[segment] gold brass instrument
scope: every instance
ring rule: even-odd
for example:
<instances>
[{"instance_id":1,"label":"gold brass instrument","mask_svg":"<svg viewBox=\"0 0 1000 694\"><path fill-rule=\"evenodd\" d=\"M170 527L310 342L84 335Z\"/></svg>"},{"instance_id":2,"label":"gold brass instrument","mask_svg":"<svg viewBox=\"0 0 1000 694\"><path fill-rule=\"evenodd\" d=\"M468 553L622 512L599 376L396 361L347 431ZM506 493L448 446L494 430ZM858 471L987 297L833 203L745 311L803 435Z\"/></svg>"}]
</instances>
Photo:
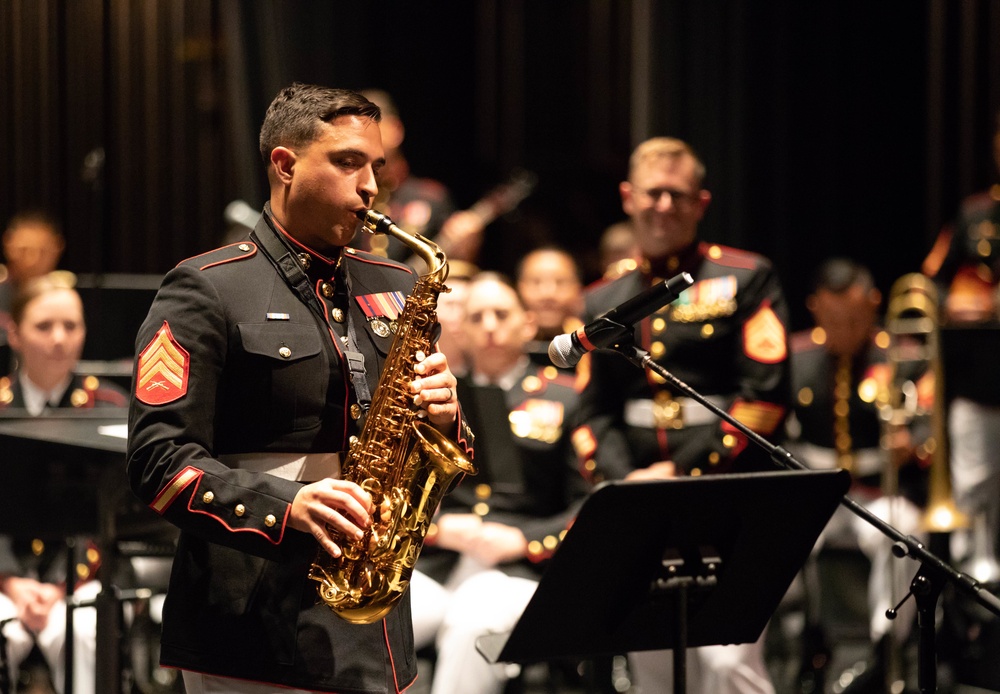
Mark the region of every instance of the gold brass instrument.
<instances>
[{"instance_id":1,"label":"gold brass instrument","mask_svg":"<svg viewBox=\"0 0 1000 694\"><path fill-rule=\"evenodd\" d=\"M940 344L940 326L937 289L931 280L921 273L910 273L898 279L892 286L886 314L885 326L890 338L888 357L890 372L888 391L880 400L880 410L883 423L884 447L892 449L891 437L903 427L909 426L916 417L930 416L930 435L922 445L930 457L927 506L922 521L922 529L928 532L947 532L968 526L968 519L956 508L952 494L944 404L944 378ZM893 495L898 494L898 477L895 465L890 459L883 475L883 493ZM929 413L918 398L918 383L921 378L931 378L933 382L932 402Z\"/></svg>"},{"instance_id":2,"label":"gold brass instrument","mask_svg":"<svg viewBox=\"0 0 1000 694\"><path fill-rule=\"evenodd\" d=\"M458 447L426 422L421 422L408 385L417 377L413 368L417 351L431 354L436 327L436 303L448 274L447 258L438 246L419 234L409 234L393 224L388 217L369 210L362 218L365 232L389 234L405 244L428 265L428 272L419 278L397 321L398 327L360 435L352 440L342 467L342 478L356 483L370 494L376 509L369 530L357 542L342 535L334 538L344 553L337 559L320 549L308 575L318 583L319 598L343 619L355 624L371 624L386 615L405 593L433 515L447 490L464 474L475 474L475 468Z\"/></svg>"}]
</instances>

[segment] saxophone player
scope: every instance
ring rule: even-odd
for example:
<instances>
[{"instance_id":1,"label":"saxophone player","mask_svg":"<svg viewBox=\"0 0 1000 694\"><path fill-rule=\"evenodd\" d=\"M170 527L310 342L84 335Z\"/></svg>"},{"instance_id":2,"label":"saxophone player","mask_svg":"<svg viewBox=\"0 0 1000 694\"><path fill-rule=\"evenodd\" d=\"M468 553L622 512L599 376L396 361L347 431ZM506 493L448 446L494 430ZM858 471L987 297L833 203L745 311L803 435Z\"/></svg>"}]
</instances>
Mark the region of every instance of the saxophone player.
<instances>
[{"instance_id":1,"label":"saxophone player","mask_svg":"<svg viewBox=\"0 0 1000 694\"><path fill-rule=\"evenodd\" d=\"M319 546L335 558L372 523L373 498L358 485L339 478L341 453L361 427L366 404L376 389L405 297L418 281L410 267L348 248L358 228L358 214L372 207L384 158L377 106L355 92L297 83L281 90L268 108L260 133L260 147L271 191L258 224L246 239L185 261L167 274L137 338L127 464L128 481L138 498L181 529L163 620L161 664L182 670L187 692L398 692L416 676L408 595L380 621L361 625L348 623L319 601L307 572ZM416 377L409 390L424 419L471 455L472 434L463 423L456 396L456 382L443 353L414 354Z\"/></svg>"}]
</instances>

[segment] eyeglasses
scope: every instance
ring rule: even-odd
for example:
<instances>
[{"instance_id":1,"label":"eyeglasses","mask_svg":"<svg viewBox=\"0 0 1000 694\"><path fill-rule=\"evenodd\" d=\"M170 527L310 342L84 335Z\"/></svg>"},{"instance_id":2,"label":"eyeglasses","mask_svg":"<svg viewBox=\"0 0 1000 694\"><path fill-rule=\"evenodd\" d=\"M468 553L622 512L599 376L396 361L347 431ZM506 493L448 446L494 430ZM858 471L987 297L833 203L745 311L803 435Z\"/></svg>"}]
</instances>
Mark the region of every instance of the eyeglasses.
<instances>
[{"instance_id":1,"label":"eyeglasses","mask_svg":"<svg viewBox=\"0 0 1000 694\"><path fill-rule=\"evenodd\" d=\"M651 189L636 189L636 193L648 199L655 204L665 195L676 205L689 204L694 202L698 197L698 193L690 193L668 188L655 188Z\"/></svg>"}]
</instances>

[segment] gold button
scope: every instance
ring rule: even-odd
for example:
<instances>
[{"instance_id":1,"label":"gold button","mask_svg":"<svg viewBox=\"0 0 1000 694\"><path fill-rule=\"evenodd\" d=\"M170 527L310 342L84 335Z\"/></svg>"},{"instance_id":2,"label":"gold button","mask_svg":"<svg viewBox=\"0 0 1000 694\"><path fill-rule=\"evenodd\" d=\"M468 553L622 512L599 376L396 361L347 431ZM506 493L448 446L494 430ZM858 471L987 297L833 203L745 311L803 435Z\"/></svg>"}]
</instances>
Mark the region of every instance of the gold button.
<instances>
[{"instance_id":1,"label":"gold button","mask_svg":"<svg viewBox=\"0 0 1000 694\"><path fill-rule=\"evenodd\" d=\"M331 314L334 321L339 323L343 323L345 319L344 311L340 307L336 307L331 310Z\"/></svg>"},{"instance_id":2,"label":"gold button","mask_svg":"<svg viewBox=\"0 0 1000 694\"><path fill-rule=\"evenodd\" d=\"M529 375L522 380L522 389L527 393L535 393L540 391L543 385L541 379L533 375Z\"/></svg>"},{"instance_id":3,"label":"gold button","mask_svg":"<svg viewBox=\"0 0 1000 694\"><path fill-rule=\"evenodd\" d=\"M92 564L96 564L100 557L99 551L94 547L89 547L86 551L85 555L88 562Z\"/></svg>"},{"instance_id":4,"label":"gold button","mask_svg":"<svg viewBox=\"0 0 1000 694\"><path fill-rule=\"evenodd\" d=\"M556 379L558 377L559 373L557 368L553 366L546 366L543 370L543 374L547 379L552 380Z\"/></svg>"},{"instance_id":5,"label":"gold button","mask_svg":"<svg viewBox=\"0 0 1000 694\"><path fill-rule=\"evenodd\" d=\"M650 353L653 358L658 358L663 355L665 351L665 347L662 342L656 341L651 344L650 349Z\"/></svg>"},{"instance_id":6,"label":"gold button","mask_svg":"<svg viewBox=\"0 0 1000 694\"><path fill-rule=\"evenodd\" d=\"M328 298L334 296L334 289L333 285L328 282L323 282L320 287L322 295Z\"/></svg>"},{"instance_id":7,"label":"gold button","mask_svg":"<svg viewBox=\"0 0 1000 694\"><path fill-rule=\"evenodd\" d=\"M82 407L89 402L89 396L85 390L81 389L76 389L71 393L70 401L73 407Z\"/></svg>"},{"instance_id":8,"label":"gold button","mask_svg":"<svg viewBox=\"0 0 1000 694\"><path fill-rule=\"evenodd\" d=\"M712 324L706 323L701 329L701 335L703 338L707 338L714 334L714 328Z\"/></svg>"},{"instance_id":9,"label":"gold button","mask_svg":"<svg viewBox=\"0 0 1000 694\"><path fill-rule=\"evenodd\" d=\"M269 513L264 519L265 526L269 528L274 526L276 522L275 516Z\"/></svg>"},{"instance_id":10,"label":"gold button","mask_svg":"<svg viewBox=\"0 0 1000 694\"><path fill-rule=\"evenodd\" d=\"M491 487L487 484L478 484L475 488L475 494L477 499L484 500L489 499L491 495Z\"/></svg>"},{"instance_id":11,"label":"gold button","mask_svg":"<svg viewBox=\"0 0 1000 694\"><path fill-rule=\"evenodd\" d=\"M32 553L36 556L40 556L44 552L45 548L45 543L40 539L36 538L31 541L31 547Z\"/></svg>"},{"instance_id":12,"label":"gold button","mask_svg":"<svg viewBox=\"0 0 1000 694\"><path fill-rule=\"evenodd\" d=\"M702 471L700 468L694 467L696 468L692 468L689 474L692 477L698 477L702 475Z\"/></svg>"},{"instance_id":13,"label":"gold button","mask_svg":"<svg viewBox=\"0 0 1000 694\"><path fill-rule=\"evenodd\" d=\"M719 453L713 450L709 455L708 460L711 465L716 465L719 463L720 457Z\"/></svg>"},{"instance_id":14,"label":"gold button","mask_svg":"<svg viewBox=\"0 0 1000 694\"><path fill-rule=\"evenodd\" d=\"M350 415L353 420L358 420L362 414L362 410L361 406L357 403L352 403L349 409Z\"/></svg>"},{"instance_id":15,"label":"gold button","mask_svg":"<svg viewBox=\"0 0 1000 694\"><path fill-rule=\"evenodd\" d=\"M100 384L99 379L93 375L85 377L83 383L85 390L93 391L98 389Z\"/></svg>"},{"instance_id":16,"label":"gold button","mask_svg":"<svg viewBox=\"0 0 1000 694\"><path fill-rule=\"evenodd\" d=\"M815 345L821 345L825 344L826 340L826 333L824 329L820 327L815 327L811 332L811 338Z\"/></svg>"},{"instance_id":17,"label":"gold button","mask_svg":"<svg viewBox=\"0 0 1000 694\"><path fill-rule=\"evenodd\" d=\"M286 346L281 346L278 351L280 356L286 359L290 358L292 353L290 349Z\"/></svg>"},{"instance_id":18,"label":"gold button","mask_svg":"<svg viewBox=\"0 0 1000 694\"><path fill-rule=\"evenodd\" d=\"M298 258L299 262L303 268L303 269L308 270L311 264L311 258L309 254L305 253L299 253Z\"/></svg>"},{"instance_id":19,"label":"gold button","mask_svg":"<svg viewBox=\"0 0 1000 694\"><path fill-rule=\"evenodd\" d=\"M210 491L206 491L202 497L203 503L207 504L211 504L214 499L214 493Z\"/></svg>"},{"instance_id":20,"label":"gold button","mask_svg":"<svg viewBox=\"0 0 1000 694\"><path fill-rule=\"evenodd\" d=\"M584 468L589 472L593 472L596 468L596 462L592 459L588 459L584 464Z\"/></svg>"},{"instance_id":21,"label":"gold button","mask_svg":"<svg viewBox=\"0 0 1000 694\"><path fill-rule=\"evenodd\" d=\"M251 250L251 246L247 243L243 243L238 246L239 250L244 251L242 252L247 252Z\"/></svg>"},{"instance_id":22,"label":"gold button","mask_svg":"<svg viewBox=\"0 0 1000 694\"><path fill-rule=\"evenodd\" d=\"M245 514L246 510L245 506L242 504L237 504L234 509L234 512L237 517L241 517Z\"/></svg>"},{"instance_id":23,"label":"gold button","mask_svg":"<svg viewBox=\"0 0 1000 694\"><path fill-rule=\"evenodd\" d=\"M548 550L552 550L556 548L558 544L558 540L556 537L549 535L544 538L542 542L543 546Z\"/></svg>"},{"instance_id":24,"label":"gold button","mask_svg":"<svg viewBox=\"0 0 1000 694\"><path fill-rule=\"evenodd\" d=\"M666 322L662 317L658 317L653 319L651 326L653 331L658 333L663 331L666 326Z\"/></svg>"},{"instance_id":25,"label":"gold button","mask_svg":"<svg viewBox=\"0 0 1000 694\"><path fill-rule=\"evenodd\" d=\"M79 579L85 579L89 576L90 572L89 568L86 564L82 563L78 563L76 566L76 573Z\"/></svg>"},{"instance_id":26,"label":"gold button","mask_svg":"<svg viewBox=\"0 0 1000 694\"><path fill-rule=\"evenodd\" d=\"M722 255L722 251L720 247L716 245L714 245L709 248L708 254L710 258L718 260Z\"/></svg>"},{"instance_id":27,"label":"gold button","mask_svg":"<svg viewBox=\"0 0 1000 694\"><path fill-rule=\"evenodd\" d=\"M801 406L807 406L811 405L814 399L814 395L812 389L808 387L804 387L798 391L798 400Z\"/></svg>"},{"instance_id":28,"label":"gold button","mask_svg":"<svg viewBox=\"0 0 1000 694\"><path fill-rule=\"evenodd\" d=\"M727 448L734 448L737 442L736 437L730 434L723 435L722 444Z\"/></svg>"},{"instance_id":29,"label":"gold button","mask_svg":"<svg viewBox=\"0 0 1000 694\"><path fill-rule=\"evenodd\" d=\"M489 512L489 505L483 502L481 502L474 505L473 510L474 513L480 516L486 516Z\"/></svg>"},{"instance_id":30,"label":"gold button","mask_svg":"<svg viewBox=\"0 0 1000 694\"><path fill-rule=\"evenodd\" d=\"M531 541L528 545L528 551L530 555L536 556L542 553L542 546L540 542L536 541Z\"/></svg>"}]
</instances>

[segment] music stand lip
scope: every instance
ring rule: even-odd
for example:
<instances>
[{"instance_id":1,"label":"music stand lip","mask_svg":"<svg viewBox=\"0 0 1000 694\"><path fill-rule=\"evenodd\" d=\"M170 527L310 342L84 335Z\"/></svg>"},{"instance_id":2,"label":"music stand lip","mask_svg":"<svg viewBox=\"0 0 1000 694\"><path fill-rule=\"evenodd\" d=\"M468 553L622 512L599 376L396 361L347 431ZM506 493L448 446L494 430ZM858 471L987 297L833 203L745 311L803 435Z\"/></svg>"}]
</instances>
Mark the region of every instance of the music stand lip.
<instances>
[{"instance_id":1,"label":"music stand lip","mask_svg":"<svg viewBox=\"0 0 1000 694\"><path fill-rule=\"evenodd\" d=\"M687 592L687 647L756 641L850 485L850 474L844 470L790 471L716 475L647 482L609 482L598 487L586 501L542 577L531 600L511 631L477 638L477 649L490 662L530 663L564 657L580 657L672 648L675 607L671 595L650 588L662 574L663 553L684 557L689 565L710 548L720 559L713 585Z\"/></svg>"}]
</instances>

